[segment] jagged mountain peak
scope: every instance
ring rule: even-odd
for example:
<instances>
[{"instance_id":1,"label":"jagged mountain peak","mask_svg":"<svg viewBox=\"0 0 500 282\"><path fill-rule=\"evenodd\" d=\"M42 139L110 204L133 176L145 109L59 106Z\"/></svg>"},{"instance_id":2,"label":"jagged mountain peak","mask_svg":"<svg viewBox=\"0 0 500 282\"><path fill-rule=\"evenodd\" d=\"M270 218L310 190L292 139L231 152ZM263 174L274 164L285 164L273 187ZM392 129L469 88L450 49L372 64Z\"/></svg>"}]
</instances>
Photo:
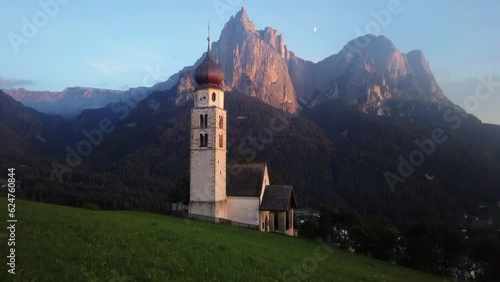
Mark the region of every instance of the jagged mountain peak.
<instances>
[{"instance_id":1,"label":"jagged mountain peak","mask_svg":"<svg viewBox=\"0 0 500 282\"><path fill-rule=\"evenodd\" d=\"M254 23L250 20L247 12L243 7L236 15L232 16L231 17L229 21L225 24L224 29L232 29L235 31L246 31L255 33L256 31L256 27Z\"/></svg>"},{"instance_id":2,"label":"jagged mountain peak","mask_svg":"<svg viewBox=\"0 0 500 282\"><path fill-rule=\"evenodd\" d=\"M270 105L293 114L298 111L295 89L289 74L287 63L287 52L283 37L279 32L270 27L257 31L254 24L249 20L247 12L243 8L228 21L221 32L219 40L213 43L211 53L223 71L225 78L224 85L227 90L236 90L258 99ZM176 100L180 103L188 101L190 91L194 90L193 80L184 76L178 88ZM201 61L198 60L195 65Z\"/></svg>"},{"instance_id":3,"label":"jagged mountain peak","mask_svg":"<svg viewBox=\"0 0 500 282\"><path fill-rule=\"evenodd\" d=\"M248 16L248 14L245 8L243 6L235 15L230 18L232 18L240 20L246 22L250 22L250 20Z\"/></svg>"}]
</instances>

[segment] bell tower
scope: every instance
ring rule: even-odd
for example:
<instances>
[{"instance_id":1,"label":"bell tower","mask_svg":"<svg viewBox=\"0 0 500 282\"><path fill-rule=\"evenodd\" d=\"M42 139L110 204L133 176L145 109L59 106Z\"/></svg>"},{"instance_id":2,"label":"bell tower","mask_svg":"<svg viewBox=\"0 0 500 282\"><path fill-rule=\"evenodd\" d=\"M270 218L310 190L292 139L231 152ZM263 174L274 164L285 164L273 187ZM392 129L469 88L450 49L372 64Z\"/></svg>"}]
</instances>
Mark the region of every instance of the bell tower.
<instances>
[{"instance_id":1,"label":"bell tower","mask_svg":"<svg viewBox=\"0 0 500 282\"><path fill-rule=\"evenodd\" d=\"M206 55L203 61L194 72L195 80L199 86L194 93L194 106L191 111L190 165L190 191L189 214L227 219L226 174L226 158L227 146L226 142L227 114L224 108L224 93L222 86L224 79L224 73L213 58L210 52L210 37L208 37L208 46Z\"/></svg>"}]
</instances>

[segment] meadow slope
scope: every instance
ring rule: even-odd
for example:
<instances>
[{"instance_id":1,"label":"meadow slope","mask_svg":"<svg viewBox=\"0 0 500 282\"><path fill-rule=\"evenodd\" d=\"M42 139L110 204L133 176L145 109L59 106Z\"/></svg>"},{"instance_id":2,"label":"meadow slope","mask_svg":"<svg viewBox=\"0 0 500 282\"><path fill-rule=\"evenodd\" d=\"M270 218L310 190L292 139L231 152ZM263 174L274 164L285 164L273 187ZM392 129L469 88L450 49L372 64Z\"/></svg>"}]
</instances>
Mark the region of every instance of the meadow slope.
<instances>
[{"instance_id":1,"label":"meadow slope","mask_svg":"<svg viewBox=\"0 0 500 282\"><path fill-rule=\"evenodd\" d=\"M226 226L188 220L161 215L127 211L93 211L18 200L16 204L16 216L18 220L16 234L16 275L8 275L6 268L7 256L7 228L0 228L2 266L0 281L281 281L444 281L442 278L335 249L329 249L318 242ZM1 205L7 208L7 199L0 198ZM5 226L7 211L3 208L2 217Z\"/></svg>"}]
</instances>

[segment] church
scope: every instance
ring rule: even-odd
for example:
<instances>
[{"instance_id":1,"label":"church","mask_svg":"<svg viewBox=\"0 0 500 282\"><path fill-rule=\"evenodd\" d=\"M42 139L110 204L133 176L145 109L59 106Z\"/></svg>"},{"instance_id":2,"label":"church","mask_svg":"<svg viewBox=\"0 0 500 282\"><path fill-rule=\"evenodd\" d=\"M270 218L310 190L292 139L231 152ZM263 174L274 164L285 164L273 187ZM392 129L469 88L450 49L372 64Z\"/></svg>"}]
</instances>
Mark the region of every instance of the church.
<instances>
[{"instance_id":1,"label":"church","mask_svg":"<svg viewBox=\"0 0 500 282\"><path fill-rule=\"evenodd\" d=\"M194 93L194 106L191 111L190 164L190 197L188 210L190 217L217 222L254 228L264 232L276 232L294 236L293 211L296 207L296 202L293 187L288 185L270 185L267 163L255 163L238 165L238 172L227 177L227 164L226 160L227 148L227 112L224 108L224 91L222 87L224 80L224 73L210 53L210 38L208 45L206 56L194 73L195 80L198 86Z\"/></svg>"}]
</instances>

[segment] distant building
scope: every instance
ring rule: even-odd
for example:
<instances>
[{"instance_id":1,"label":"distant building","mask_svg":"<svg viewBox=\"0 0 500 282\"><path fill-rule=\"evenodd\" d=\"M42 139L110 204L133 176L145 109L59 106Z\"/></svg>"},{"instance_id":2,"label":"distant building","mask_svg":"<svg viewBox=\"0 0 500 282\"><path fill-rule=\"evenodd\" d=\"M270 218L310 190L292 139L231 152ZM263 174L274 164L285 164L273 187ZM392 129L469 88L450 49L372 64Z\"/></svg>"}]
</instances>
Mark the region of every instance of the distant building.
<instances>
[{"instance_id":1,"label":"distant building","mask_svg":"<svg viewBox=\"0 0 500 282\"><path fill-rule=\"evenodd\" d=\"M293 236L294 232L293 219L293 211L296 207L295 193L292 186L286 185L270 185L267 164L246 164L238 165L231 177L227 177L227 164L226 159L227 147L227 112L224 108L224 91L221 86L224 80L223 72L213 58L210 52L210 40L207 53L203 61L194 72L196 82L199 86L194 92L194 106L191 112L190 169L190 192L189 213L191 217L222 223L226 223L255 228L265 232L278 232Z\"/></svg>"}]
</instances>

